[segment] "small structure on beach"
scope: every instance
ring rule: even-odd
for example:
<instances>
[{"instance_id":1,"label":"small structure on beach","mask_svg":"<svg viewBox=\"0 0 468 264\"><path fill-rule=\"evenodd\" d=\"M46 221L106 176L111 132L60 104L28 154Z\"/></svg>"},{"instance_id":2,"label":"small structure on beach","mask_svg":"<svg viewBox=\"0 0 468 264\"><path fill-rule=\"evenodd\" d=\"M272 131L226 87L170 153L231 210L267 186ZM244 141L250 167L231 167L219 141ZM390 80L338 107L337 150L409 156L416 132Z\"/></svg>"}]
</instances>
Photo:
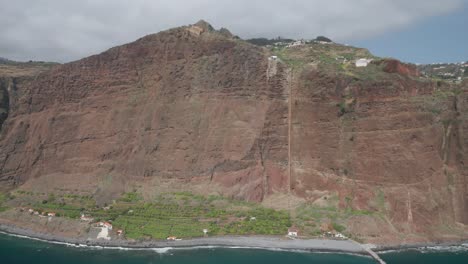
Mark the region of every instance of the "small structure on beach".
<instances>
[{"instance_id":1,"label":"small structure on beach","mask_svg":"<svg viewBox=\"0 0 468 264\"><path fill-rule=\"evenodd\" d=\"M297 228L293 227L292 227L288 229L288 236L293 237L297 237L299 233L299 230Z\"/></svg>"},{"instance_id":2,"label":"small structure on beach","mask_svg":"<svg viewBox=\"0 0 468 264\"><path fill-rule=\"evenodd\" d=\"M120 236L123 234L123 230L119 229L118 231L117 229L117 235Z\"/></svg>"},{"instance_id":3,"label":"small structure on beach","mask_svg":"<svg viewBox=\"0 0 468 264\"><path fill-rule=\"evenodd\" d=\"M348 238L344 235L340 233L336 233L335 236L335 238L344 239Z\"/></svg>"},{"instance_id":4,"label":"small structure on beach","mask_svg":"<svg viewBox=\"0 0 468 264\"><path fill-rule=\"evenodd\" d=\"M209 229L203 229L204 236L207 236L208 230Z\"/></svg>"},{"instance_id":5,"label":"small structure on beach","mask_svg":"<svg viewBox=\"0 0 468 264\"><path fill-rule=\"evenodd\" d=\"M347 237L341 233L338 232L334 230L333 231L329 231L324 233L323 236L324 237L339 239L347 239Z\"/></svg>"},{"instance_id":6,"label":"small structure on beach","mask_svg":"<svg viewBox=\"0 0 468 264\"><path fill-rule=\"evenodd\" d=\"M54 212L50 212L46 215L49 217L55 217L56 215L56 213Z\"/></svg>"},{"instance_id":7,"label":"small structure on beach","mask_svg":"<svg viewBox=\"0 0 468 264\"><path fill-rule=\"evenodd\" d=\"M178 238L174 236L171 236L167 237L167 240L170 241L176 241L177 239Z\"/></svg>"}]
</instances>

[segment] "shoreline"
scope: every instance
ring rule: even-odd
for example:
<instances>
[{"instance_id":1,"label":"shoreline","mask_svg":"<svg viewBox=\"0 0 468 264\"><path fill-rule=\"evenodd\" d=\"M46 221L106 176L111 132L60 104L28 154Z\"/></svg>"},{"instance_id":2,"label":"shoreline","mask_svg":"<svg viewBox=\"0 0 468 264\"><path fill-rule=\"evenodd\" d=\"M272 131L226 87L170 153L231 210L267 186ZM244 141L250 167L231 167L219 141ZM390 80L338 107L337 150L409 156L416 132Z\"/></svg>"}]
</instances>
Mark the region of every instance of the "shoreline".
<instances>
[{"instance_id":1,"label":"shoreline","mask_svg":"<svg viewBox=\"0 0 468 264\"><path fill-rule=\"evenodd\" d=\"M452 247L464 247L468 252L468 240L460 240L462 241L446 242L438 242L418 243L410 244L388 245L376 245L376 247L372 248L373 251L377 253L384 253L398 251L407 251L416 250L429 249L437 247L449 248Z\"/></svg>"},{"instance_id":2,"label":"shoreline","mask_svg":"<svg viewBox=\"0 0 468 264\"><path fill-rule=\"evenodd\" d=\"M283 237L267 236L234 236L216 237L198 238L175 241L140 241L118 240L99 240L61 237L51 234L45 234L4 224L0 224L0 231L7 235L42 241L48 243L61 244L80 247L99 247L109 249L130 249L135 250L174 249L207 248L236 248L251 249L276 250L318 253L336 253L351 254L371 257L365 249L359 243L349 240L306 239L287 239Z\"/></svg>"},{"instance_id":3,"label":"shoreline","mask_svg":"<svg viewBox=\"0 0 468 264\"><path fill-rule=\"evenodd\" d=\"M373 258L366 249L366 247L379 254L397 251L402 251L417 250L436 247L463 247L468 249L468 240L453 242L440 242L391 245L373 245L369 248L369 244L361 244L355 241L351 240L311 239L289 239L284 237L274 236L231 236L215 237L197 238L175 241L153 240L149 241L113 240L100 240L94 239L72 238L37 232L29 229L25 229L10 225L0 224L0 233L7 235L49 243L80 247L126 250L154 250L162 252L177 249L210 248L235 248L244 249L277 250L295 252L322 253L333 253L359 255Z\"/></svg>"}]
</instances>

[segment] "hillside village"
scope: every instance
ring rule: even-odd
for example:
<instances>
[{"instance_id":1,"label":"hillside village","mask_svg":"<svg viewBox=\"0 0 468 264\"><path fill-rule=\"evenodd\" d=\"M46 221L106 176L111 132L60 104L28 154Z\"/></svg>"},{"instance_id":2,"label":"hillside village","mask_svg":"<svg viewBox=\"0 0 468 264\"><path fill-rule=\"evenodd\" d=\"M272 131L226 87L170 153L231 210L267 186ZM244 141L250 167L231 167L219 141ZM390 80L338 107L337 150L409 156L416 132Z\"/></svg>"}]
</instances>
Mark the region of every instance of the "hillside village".
<instances>
[{"instance_id":1,"label":"hillside village","mask_svg":"<svg viewBox=\"0 0 468 264\"><path fill-rule=\"evenodd\" d=\"M422 74L428 77L437 78L455 83L460 82L468 77L468 61L462 61L464 62L452 63L442 63L424 64L418 65L418 69L420 70Z\"/></svg>"},{"instance_id":2,"label":"hillside village","mask_svg":"<svg viewBox=\"0 0 468 264\"><path fill-rule=\"evenodd\" d=\"M292 39L279 37L274 39L258 38L246 40L247 42L256 45L265 47L274 51L284 49L297 48L307 46L311 46L317 49L316 50L324 53L320 55L336 55L330 59L332 59L341 64L354 64L355 67L366 67L373 61L380 59L372 55L366 50L362 57L353 56L354 51L359 49L344 44L336 43L326 37L320 36L316 38L308 40L304 39ZM417 69L423 77L441 80L454 83L459 83L468 77L468 62L466 61L456 63L443 63L421 64L417 64ZM342 51L343 54L332 54L336 52ZM277 56L275 55L270 58L276 60Z\"/></svg>"}]
</instances>

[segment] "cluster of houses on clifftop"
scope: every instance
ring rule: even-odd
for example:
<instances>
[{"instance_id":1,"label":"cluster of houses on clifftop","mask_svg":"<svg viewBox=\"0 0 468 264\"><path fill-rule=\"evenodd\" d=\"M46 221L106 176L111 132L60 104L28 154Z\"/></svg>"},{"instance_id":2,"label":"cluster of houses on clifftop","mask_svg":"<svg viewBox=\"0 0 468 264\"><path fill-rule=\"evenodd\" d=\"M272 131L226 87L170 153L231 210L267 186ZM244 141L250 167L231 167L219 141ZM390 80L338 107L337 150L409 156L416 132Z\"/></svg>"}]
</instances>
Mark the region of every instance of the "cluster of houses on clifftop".
<instances>
[{"instance_id":1,"label":"cluster of houses on clifftop","mask_svg":"<svg viewBox=\"0 0 468 264\"><path fill-rule=\"evenodd\" d=\"M295 40L295 41L287 43L280 42L276 43L275 42L275 46L286 46L286 48L292 48L304 46L310 42L318 43L323 44L333 44L333 42L323 41L315 41L317 40L311 41L299 40ZM354 65L359 68L362 67L367 67L372 61L372 59L366 58L360 58L358 59L353 61ZM341 63L348 63L347 59L341 56L336 57L338 58L334 58L338 61L341 61ZM278 57L275 55L269 57L269 61L277 61Z\"/></svg>"}]
</instances>

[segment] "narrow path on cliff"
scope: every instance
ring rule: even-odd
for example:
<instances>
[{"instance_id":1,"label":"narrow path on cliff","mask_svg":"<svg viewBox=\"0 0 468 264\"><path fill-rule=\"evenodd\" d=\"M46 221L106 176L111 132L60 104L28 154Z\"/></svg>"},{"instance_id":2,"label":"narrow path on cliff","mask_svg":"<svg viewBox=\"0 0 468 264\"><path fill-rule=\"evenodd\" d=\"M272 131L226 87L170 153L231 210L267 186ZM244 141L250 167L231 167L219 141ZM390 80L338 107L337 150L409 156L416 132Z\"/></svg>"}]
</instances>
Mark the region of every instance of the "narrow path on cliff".
<instances>
[{"instance_id":1,"label":"narrow path on cliff","mask_svg":"<svg viewBox=\"0 0 468 264\"><path fill-rule=\"evenodd\" d=\"M291 215L292 211L291 204L291 184L292 176L291 155L292 148L291 143L292 121L292 107L293 95L292 90L293 84L293 69L289 69L287 80L288 90L289 95L288 102L288 209Z\"/></svg>"},{"instance_id":2,"label":"narrow path on cliff","mask_svg":"<svg viewBox=\"0 0 468 264\"><path fill-rule=\"evenodd\" d=\"M427 183L428 181L438 175L435 173L419 181L410 183L396 183L379 181L367 180L360 180L356 179L344 178L340 176L327 175L327 174L322 173L322 176L326 178L336 179L340 179L344 182L349 181L356 184L363 184L367 185L371 184L378 185L387 186L397 188L405 188L411 186L416 186L418 185Z\"/></svg>"}]
</instances>

